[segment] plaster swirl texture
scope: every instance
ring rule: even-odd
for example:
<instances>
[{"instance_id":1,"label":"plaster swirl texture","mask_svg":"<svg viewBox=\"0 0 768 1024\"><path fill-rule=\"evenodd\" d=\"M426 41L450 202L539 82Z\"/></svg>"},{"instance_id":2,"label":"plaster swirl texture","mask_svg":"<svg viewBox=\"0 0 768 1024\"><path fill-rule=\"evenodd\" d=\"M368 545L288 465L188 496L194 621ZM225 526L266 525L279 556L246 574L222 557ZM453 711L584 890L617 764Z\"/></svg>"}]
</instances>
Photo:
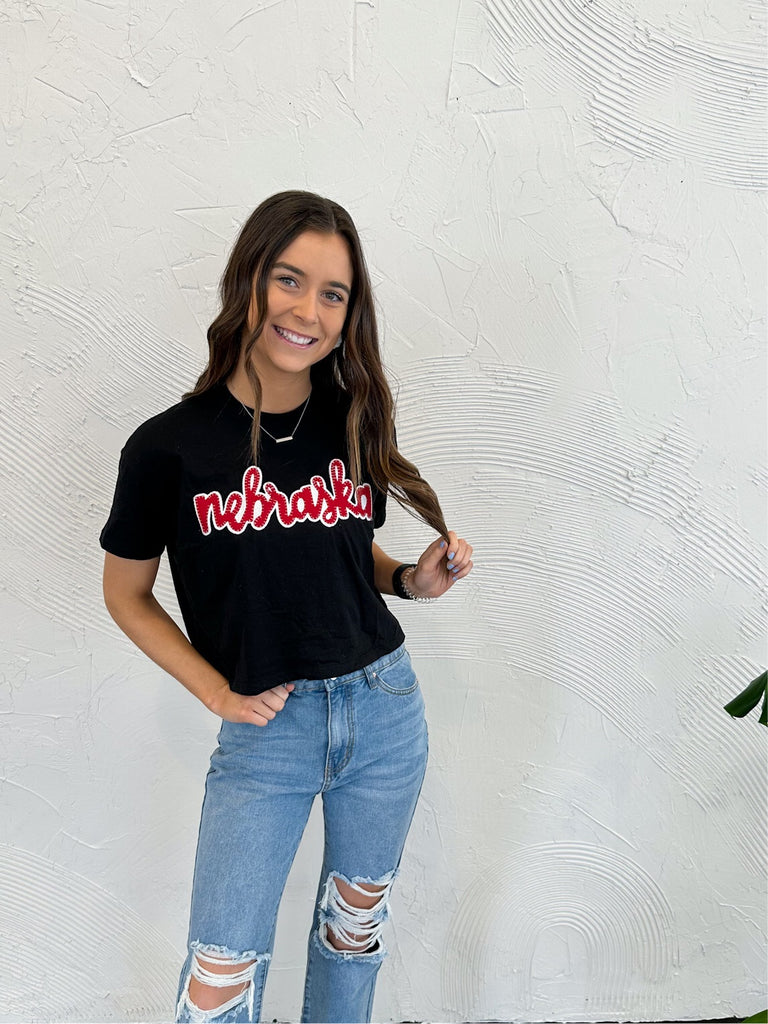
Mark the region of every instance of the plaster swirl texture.
<instances>
[{"instance_id":1,"label":"plaster swirl texture","mask_svg":"<svg viewBox=\"0 0 768 1024\"><path fill-rule=\"evenodd\" d=\"M0 929L13 954L11 968L5 971L0 986L0 1019L7 1021L27 1020L113 1019L134 1020L163 1019L167 1005L167 991L177 975L175 952L168 942L134 912L96 884L32 853L3 846L0 850Z\"/></svg>"},{"instance_id":2,"label":"plaster swirl texture","mask_svg":"<svg viewBox=\"0 0 768 1024\"><path fill-rule=\"evenodd\" d=\"M490 1013L512 1017L525 1010L534 1020L547 1009L533 999L531 990L537 948L548 933L560 928L581 940L585 951L578 1003L584 1002L594 1012L612 1013L619 1002L634 1016L652 1020L663 1008L659 996L678 965L673 911L656 883L629 858L585 844L559 843L528 847L504 862L493 864L476 878L457 914L443 968L446 1003L459 1019L481 1019ZM642 980L636 992L628 991L628 979Z\"/></svg>"},{"instance_id":3,"label":"plaster swirl texture","mask_svg":"<svg viewBox=\"0 0 768 1024\"><path fill-rule=\"evenodd\" d=\"M134 426L179 398L200 369L219 276L238 226L260 198L285 187L310 187L348 206L362 231L383 320L383 345L398 396L398 438L440 494L449 521L475 544L477 569L447 600L423 608L397 602L429 707L431 764L393 899L394 915L373 1016L383 1020L610 1020L744 1017L765 1002L765 741L754 722L732 722L721 708L764 663L766 587L765 244L765 8L754 0L651 0L641 11L624 0L389 0L155 5L136 2L36 4L15 0L3 10L0 242L0 464L0 549L6 569L0 611L6 630L1 679L0 926L20 953L0 987L0 1020L168 1020L183 948L200 794L218 723L120 637L101 605L97 535L110 503L119 449ZM296 1019L323 825L315 812L286 889L265 1015ZM394 507L379 542L409 561L432 538ZM98 965L99 987L71 959L80 948ZM162 567L158 596L175 609L168 571ZM44 987L38 963L54 965Z\"/></svg>"},{"instance_id":4,"label":"plaster swirl texture","mask_svg":"<svg viewBox=\"0 0 768 1024\"><path fill-rule=\"evenodd\" d=\"M693 162L714 182L752 189L767 187L768 163L763 139L768 82L764 58L765 8L754 4L753 31L743 43L705 44L689 31L673 32L636 15L636 6L619 2L600 3L577 0L487 0L482 4L468 0L468 5L486 17L495 67L525 94L530 80L556 102L566 90L584 99L592 127L599 137L639 156Z\"/></svg>"}]
</instances>

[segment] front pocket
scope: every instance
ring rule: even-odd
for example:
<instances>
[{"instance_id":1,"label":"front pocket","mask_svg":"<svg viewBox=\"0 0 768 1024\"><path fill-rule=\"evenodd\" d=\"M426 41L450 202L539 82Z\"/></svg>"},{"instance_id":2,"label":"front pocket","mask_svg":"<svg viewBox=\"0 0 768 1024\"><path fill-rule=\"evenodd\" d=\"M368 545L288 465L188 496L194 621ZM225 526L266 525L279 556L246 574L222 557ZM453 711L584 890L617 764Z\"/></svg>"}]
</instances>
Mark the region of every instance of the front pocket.
<instances>
[{"instance_id":1,"label":"front pocket","mask_svg":"<svg viewBox=\"0 0 768 1024\"><path fill-rule=\"evenodd\" d=\"M410 694L418 688L418 680L413 669L408 651L404 650L402 654L394 661L381 669L377 669L372 674L375 687L391 694L402 695Z\"/></svg>"}]
</instances>

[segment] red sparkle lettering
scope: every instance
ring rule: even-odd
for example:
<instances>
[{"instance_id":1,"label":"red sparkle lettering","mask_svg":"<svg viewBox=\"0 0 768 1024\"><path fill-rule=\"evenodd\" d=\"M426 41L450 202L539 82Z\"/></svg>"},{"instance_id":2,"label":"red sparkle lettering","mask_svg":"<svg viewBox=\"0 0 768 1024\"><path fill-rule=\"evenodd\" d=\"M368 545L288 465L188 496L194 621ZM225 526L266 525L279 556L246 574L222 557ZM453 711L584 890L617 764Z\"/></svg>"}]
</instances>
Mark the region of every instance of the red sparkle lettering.
<instances>
[{"instance_id":1,"label":"red sparkle lettering","mask_svg":"<svg viewBox=\"0 0 768 1024\"><path fill-rule=\"evenodd\" d=\"M356 491L357 501L350 506L350 510L352 514L359 518L366 519L373 519L373 498L370 484L365 483L359 486Z\"/></svg>"},{"instance_id":2,"label":"red sparkle lettering","mask_svg":"<svg viewBox=\"0 0 768 1024\"><path fill-rule=\"evenodd\" d=\"M203 535L208 536L212 529L221 530L226 529L235 534L241 534L249 525L256 530L264 529L275 512L275 519L281 526L288 528L305 521L320 522L329 527L350 516L366 520L373 519L373 498L370 484L366 483L355 488L353 482L347 478L344 463L340 458L330 462L328 476L330 487L321 475L312 476L310 483L298 488L289 496L283 492L271 481L263 482L263 472L256 466L248 467L243 475L242 491L232 491L224 501L219 491L194 495L194 509Z\"/></svg>"},{"instance_id":3,"label":"red sparkle lettering","mask_svg":"<svg viewBox=\"0 0 768 1024\"><path fill-rule=\"evenodd\" d=\"M194 504L197 517L203 535L207 536L211 531L211 519L213 519L213 526L218 530L223 528L225 524L222 506L222 498L219 492L215 491L207 494L203 493L197 494L194 498Z\"/></svg>"},{"instance_id":4,"label":"red sparkle lettering","mask_svg":"<svg viewBox=\"0 0 768 1024\"><path fill-rule=\"evenodd\" d=\"M291 515L294 522L302 522L307 519L317 522L322 510L322 503L316 495L312 485L308 484L296 490L291 497Z\"/></svg>"},{"instance_id":5,"label":"red sparkle lettering","mask_svg":"<svg viewBox=\"0 0 768 1024\"><path fill-rule=\"evenodd\" d=\"M329 526L333 526L337 522L338 516L333 495L329 492L327 486L323 477L316 475L311 478L311 483L318 495L319 513L317 519L312 521L320 521Z\"/></svg>"}]
</instances>

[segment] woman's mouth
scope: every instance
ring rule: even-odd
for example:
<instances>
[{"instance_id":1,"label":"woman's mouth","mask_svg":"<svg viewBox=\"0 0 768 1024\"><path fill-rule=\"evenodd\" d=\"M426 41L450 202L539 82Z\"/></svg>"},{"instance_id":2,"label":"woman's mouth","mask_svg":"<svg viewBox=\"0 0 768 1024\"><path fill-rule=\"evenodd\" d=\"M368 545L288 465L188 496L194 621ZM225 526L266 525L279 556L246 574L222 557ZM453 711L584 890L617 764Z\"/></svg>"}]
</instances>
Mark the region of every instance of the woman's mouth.
<instances>
[{"instance_id":1,"label":"woman's mouth","mask_svg":"<svg viewBox=\"0 0 768 1024\"><path fill-rule=\"evenodd\" d=\"M272 325L275 332L285 341L298 347L307 347L318 340L316 337L299 334L277 325Z\"/></svg>"}]
</instances>

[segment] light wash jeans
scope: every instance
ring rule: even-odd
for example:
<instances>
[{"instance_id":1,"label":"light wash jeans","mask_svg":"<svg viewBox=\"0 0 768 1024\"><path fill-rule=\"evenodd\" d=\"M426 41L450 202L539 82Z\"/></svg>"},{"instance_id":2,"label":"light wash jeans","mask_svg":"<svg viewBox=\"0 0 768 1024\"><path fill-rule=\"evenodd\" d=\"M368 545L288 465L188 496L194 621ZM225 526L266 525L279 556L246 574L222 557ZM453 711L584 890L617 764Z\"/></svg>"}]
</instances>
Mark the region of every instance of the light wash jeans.
<instances>
[{"instance_id":1,"label":"light wash jeans","mask_svg":"<svg viewBox=\"0 0 768 1024\"><path fill-rule=\"evenodd\" d=\"M325 829L325 849L316 909L310 933L302 1022L369 1022L376 976L386 952L379 932L388 915L389 896L421 787L427 760L427 735L423 701L407 650L403 646L361 670L335 679L298 680L282 711L264 727L223 722L207 778L194 875L188 956L181 973L176 1021L203 1024L259 1021L264 983L272 950L279 901L315 796L322 793ZM206 969L222 959L243 967L238 975L226 975L226 985L249 983L247 989L210 1011L201 1011L187 998L191 973L207 985L224 976ZM334 880L349 884L371 883L384 888L374 908L362 911L346 904ZM328 930L349 944L359 944L355 951L337 951L327 939Z\"/></svg>"}]
</instances>

